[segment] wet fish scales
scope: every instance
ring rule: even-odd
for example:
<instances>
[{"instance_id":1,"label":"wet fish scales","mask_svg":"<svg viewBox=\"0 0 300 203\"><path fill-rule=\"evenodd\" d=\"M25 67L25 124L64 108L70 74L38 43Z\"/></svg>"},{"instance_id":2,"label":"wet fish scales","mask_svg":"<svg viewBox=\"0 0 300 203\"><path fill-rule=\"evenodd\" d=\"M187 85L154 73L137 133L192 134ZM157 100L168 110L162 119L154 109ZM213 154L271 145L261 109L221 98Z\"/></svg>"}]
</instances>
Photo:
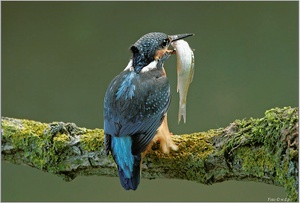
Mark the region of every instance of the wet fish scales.
<instances>
[{"instance_id":1,"label":"wet fish scales","mask_svg":"<svg viewBox=\"0 0 300 203\"><path fill-rule=\"evenodd\" d=\"M178 123L180 123L181 119L182 116L185 124L186 122L186 109L187 97L189 86L193 79L194 71L194 66L195 62L194 58L194 54L188 43L184 40L179 40L172 42L172 44L173 48L174 47L176 51L177 61L177 92L179 92L179 106L178 119Z\"/></svg>"}]
</instances>

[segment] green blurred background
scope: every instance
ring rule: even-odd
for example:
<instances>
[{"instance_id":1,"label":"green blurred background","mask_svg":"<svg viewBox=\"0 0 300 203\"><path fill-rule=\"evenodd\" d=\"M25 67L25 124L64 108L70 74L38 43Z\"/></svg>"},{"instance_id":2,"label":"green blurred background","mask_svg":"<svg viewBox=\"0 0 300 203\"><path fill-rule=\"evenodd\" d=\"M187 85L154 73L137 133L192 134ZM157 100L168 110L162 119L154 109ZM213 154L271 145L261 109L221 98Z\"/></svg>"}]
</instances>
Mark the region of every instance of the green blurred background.
<instances>
[{"instance_id":1,"label":"green blurred background","mask_svg":"<svg viewBox=\"0 0 300 203\"><path fill-rule=\"evenodd\" d=\"M109 82L127 65L130 55L128 48L140 37L149 32L157 31L173 34L192 32L195 36L187 39L191 47L195 49L195 75L189 91L187 107L187 124L177 124L178 104L178 95L176 91L176 57L171 57L165 64L173 95L170 109L168 114L170 130L175 134L188 133L226 126L235 119L264 116L265 110L273 107L298 106L298 2L2 2L2 116L31 119L43 122L62 121L75 123L79 126L89 128L103 128L103 97ZM95 176L89 177L79 177L71 182L65 182L56 176L25 166L20 166L2 162L2 201L267 201L269 197L274 198L286 196L283 188L260 183L229 181L208 186L188 181L163 179L157 180L142 179L139 189L135 191L124 191L117 178L112 178Z\"/></svg>"}]
</instances>

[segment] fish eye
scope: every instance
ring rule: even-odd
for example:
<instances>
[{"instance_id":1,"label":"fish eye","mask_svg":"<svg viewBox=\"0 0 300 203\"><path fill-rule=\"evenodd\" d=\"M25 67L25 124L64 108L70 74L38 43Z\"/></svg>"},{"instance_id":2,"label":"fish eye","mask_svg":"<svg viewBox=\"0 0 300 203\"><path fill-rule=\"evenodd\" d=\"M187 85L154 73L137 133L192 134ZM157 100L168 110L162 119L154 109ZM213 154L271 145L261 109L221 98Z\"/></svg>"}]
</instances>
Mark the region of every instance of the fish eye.
<instances>
[{"instance_id":1,"label":"fish eye","mask_svg":"<svg viewBox=\"0 0 300 203\"><path fill-rule=\"evenodd\" d=\"M169 43L170 42L168 38L166 39L164 39L162 43L162 47L164 47L168 45Z\"/></svg>"}]
</instances>

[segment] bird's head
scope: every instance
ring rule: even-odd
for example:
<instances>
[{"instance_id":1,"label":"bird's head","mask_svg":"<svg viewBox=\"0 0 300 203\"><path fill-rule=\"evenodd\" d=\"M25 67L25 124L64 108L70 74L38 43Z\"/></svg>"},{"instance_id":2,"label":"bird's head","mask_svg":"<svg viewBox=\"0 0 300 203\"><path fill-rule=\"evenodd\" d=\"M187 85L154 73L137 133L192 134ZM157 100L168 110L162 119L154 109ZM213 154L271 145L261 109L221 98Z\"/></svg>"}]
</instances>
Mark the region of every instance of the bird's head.
<instances>
[{"instance_id":1,"label":"bird's head","mask_svg":"<svg viewBox=\"0 0 300 203\"><path fill-rule=\"evenodd\" d=\"M174 50L168 50L169 46L171 42L191 36L195 35L193 34L186 34L168 35L164 33L158 32L153 32L147 34L143 36L133 44L130 48L133 54L132 59L132 64L135 72L139 73L141 70L155 60L159 62L159 64L163 64L163 63L170 55L170 54L174 53Z\"/></svg>"}]
</instances>

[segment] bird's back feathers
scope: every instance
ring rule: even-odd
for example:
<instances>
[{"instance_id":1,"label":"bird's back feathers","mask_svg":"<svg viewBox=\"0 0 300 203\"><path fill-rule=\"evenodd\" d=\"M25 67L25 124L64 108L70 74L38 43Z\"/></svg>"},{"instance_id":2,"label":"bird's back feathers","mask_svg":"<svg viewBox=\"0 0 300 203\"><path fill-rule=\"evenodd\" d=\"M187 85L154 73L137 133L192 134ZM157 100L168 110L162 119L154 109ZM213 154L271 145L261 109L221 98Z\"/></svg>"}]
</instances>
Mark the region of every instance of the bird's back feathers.
<instances>
[{"instance_id":1,"label":"bird's back feathers","mask_svg":"<svg viewBox=\"0 0 300 203\"><path fill-rule=\"evenodd\" d=\"M151 71L137 73L128 68L122 72L112 81L107 90L104 101L104 121L105 143L106 154L108 154L110 150L117 165L120 181L123 187L127 190L131 189L134 190L137 188L140 181L140 174L141 154L148 146L155 135L158 128L161 124L170 104L170 86L167 78L162 75L162 70L151 69Z\"/></svg>"},{"instance_id":2,"label":"bird's back feathers","mask_svg":"<svg viewBox=\"0 0 300 203\"><path fill-rule=\"evenodd\" d=\"M138 154L144 151L155 135L157 129L162 122L164 116L167 111L170 104L171 95L170 94L170 88L168 80L166 77L159 77L159 74L151 73L142 73L138 74L131 71L124 71L117 76L111 83L106 93L104 103L105 108L104 113L104 129L105 133L111 136L131 136L133 141L132 150L133 154ZM128 77L129 74L137 74L129 82L124 82ZM120 93L120 88L126 92ZM130 89L134 85L135 89Z\"/></svg>"}]
</instances>

